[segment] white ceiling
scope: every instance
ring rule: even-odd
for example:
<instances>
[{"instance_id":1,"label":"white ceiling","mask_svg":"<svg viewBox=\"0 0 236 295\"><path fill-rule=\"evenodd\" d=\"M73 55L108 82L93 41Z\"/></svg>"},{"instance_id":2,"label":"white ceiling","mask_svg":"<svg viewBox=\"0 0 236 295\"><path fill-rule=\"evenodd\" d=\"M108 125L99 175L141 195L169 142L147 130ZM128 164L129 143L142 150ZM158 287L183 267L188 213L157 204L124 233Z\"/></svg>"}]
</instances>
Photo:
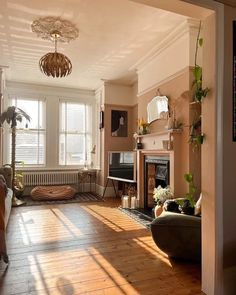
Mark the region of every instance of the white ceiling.
<instances>
[{"instance_id":1,"label":"white ceiling","mask_svg":"<svg viewBox=\"0 0 236 295\"><path fill-rule=\"evenodd\" d=\"M129 69L135 63L177 26L185 20L183 16L135 3L128 0L0 0L0 65L9 66L5 73L8 80L51 85L57 85L70 87L96 89L101 83L101 79L121 81L129 84L135 77L135 73ZM53 49L53 43L37 38L36 34L32 33L30 25L34 19L46 16L58 16L75 23L79 30L79 38L67 44L59 44L58 51L63 53L71 59L73 66L72 74L65 78L50 78L43 75L39 70L38 63L40 57Z\"/></svg>"}]
</instances>

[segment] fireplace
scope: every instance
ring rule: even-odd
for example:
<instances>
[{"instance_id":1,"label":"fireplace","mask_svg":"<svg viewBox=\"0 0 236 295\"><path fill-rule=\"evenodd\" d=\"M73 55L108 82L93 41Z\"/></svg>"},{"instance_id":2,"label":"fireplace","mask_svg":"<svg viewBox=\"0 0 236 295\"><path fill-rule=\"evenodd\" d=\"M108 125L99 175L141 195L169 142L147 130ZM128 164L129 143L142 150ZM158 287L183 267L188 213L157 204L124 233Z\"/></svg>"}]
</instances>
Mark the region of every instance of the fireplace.
<instances>
[{"instance_id":1,"label":"fireplace","mask_svg":"<svg viewBox=\"0 0 236 295\"><path fill-rule=\"evenodd\" d=\"M153 198L153 191L155 187L162 186L164 189L169 183L170 174L169 167L169 157L165 156L145 156L144 160L145 164L144 167L145 167L144 172L144 208L145 210L149 210L151 211L155 204Z\"/></svg>"}]
</instances>

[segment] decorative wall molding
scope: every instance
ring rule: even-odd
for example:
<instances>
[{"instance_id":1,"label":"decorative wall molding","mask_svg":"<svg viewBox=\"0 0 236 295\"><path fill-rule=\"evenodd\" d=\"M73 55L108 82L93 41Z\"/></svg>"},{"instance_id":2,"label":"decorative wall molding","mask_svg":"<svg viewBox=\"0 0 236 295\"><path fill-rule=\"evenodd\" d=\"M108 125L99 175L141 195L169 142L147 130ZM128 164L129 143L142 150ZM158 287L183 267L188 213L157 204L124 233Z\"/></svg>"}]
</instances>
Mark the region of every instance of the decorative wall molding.
<instances>
[{"instance_id":1,"label":"decorative wall molding","mask_svg":"<svg viewBox=\"0 0 236 295\"><path fill-rule=\"evenodd\" d=\"M146 65L150 63L159 55L165 50L172 45L182 37L186 34L190 34L192 30L193 31L197 31L199 26L199 20L190 19L185 21L178 26L158 44L154 47L143 57L135 64L129 69L132 70L136 70L138 74L144 70L145 70Z\"/></svg>"},{"instance_id":2,"label":"decorative wall molding","mask_svg":"<svg viewBox=\"0 0 236 295\"><path fill-rule=\"evenodd\" d=\"M169 82L170 81L177 78L182 75L187 73L193 69L193 67L189 66L181 70L166 78L160 81L159 81L155 84L151 86L143 91L140 92L136 95L139 97L153 90L154 89L158 89L162 85Z\"/></svg>"},{"instance_id":3,"label":"decorative wall molding","mask_svg":"<svg viewBox=\"0 0 236 295\"><path fill-rule=\"evenodd\" d=\"M6 85L7 93L11 95L18 95L22 94L27 95L27 94L32 95L39 95L56 96L60 97L65 96L72 98L89 97L94 99L95 94L94 90L71 88L52 86L43 85L37 84L25 83L13 81L6 81Z\"/></svg>"},{"instance_id":4,"label":"decorative wall molding","mask_svg":"<svg viewBox=\"0 0 236 295\"><path fill-rule=\"evenodd\" d=\"M139 104L137 103L136 103L132 105L128 105L114 104L106 103L105 102L104 107L109 107L120 108L131 109L137 106Z\"/></svg>"}]
</instances>

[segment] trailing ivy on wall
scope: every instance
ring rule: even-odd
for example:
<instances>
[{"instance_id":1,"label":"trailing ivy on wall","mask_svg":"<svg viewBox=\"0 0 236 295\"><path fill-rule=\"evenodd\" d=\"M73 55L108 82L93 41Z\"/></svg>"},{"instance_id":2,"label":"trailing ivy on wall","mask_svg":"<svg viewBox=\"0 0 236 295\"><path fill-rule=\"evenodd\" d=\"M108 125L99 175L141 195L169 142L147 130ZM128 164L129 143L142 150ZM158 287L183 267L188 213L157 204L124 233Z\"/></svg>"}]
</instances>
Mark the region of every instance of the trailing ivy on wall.
<instances>
[{"instance_id":1,"label":"trailing ivy on wall","mask_svg":"<svg viewBox=\"0 0 236 295\"><path fill-rule=\"evenodd\" d=\"M190 127L189 142L193 147L193 149L195 149L199 147L203 142L205 137L205 135L201 133L201 116L195 118L192 123Z\"/></svg>"},{"instance_id":2,"label":"trailing ivy on wall","mask_svg":"<svg viewBox=\"0 0 236 295\"><path fill-rule=\"evenodd\" d=\"M193 92L193 103L202 103L203 99L207 96L210 90L208 87L204 88L203 89L202 71L202 67L198 65L198 54L199 48L203 46L203 38L200 37L201 29L202 25L200 21L198 32L196 43L195 56L195 64L193 70L194 79L193 82L192 86L194 91ZM194 149L200 147L200 145L204 143L205 136L202 132L201 127L201 115L197 116L195 116L191 125L190 126L189 143L194 146L193 147Z\"/></svg>"},{"instance_id":3,"label":"trailing ivy on wall","mask_svg":"<svg viewBox=\"0 0 236 295\"><path fill-rule=\"evenodd\" d=\"M202 99L205 98L209 92L209 88L207 87L203 89L202 84L202 67L197 64L198 54L199 47L202 47L203 45L203 38L200 38L201 26L201 21L200 23L197 38L196 42L195 59L195 64L193 69L194 79L193 83L194 91L194 101L200 103L204 100Z\"/></svg>"}]
</instances>

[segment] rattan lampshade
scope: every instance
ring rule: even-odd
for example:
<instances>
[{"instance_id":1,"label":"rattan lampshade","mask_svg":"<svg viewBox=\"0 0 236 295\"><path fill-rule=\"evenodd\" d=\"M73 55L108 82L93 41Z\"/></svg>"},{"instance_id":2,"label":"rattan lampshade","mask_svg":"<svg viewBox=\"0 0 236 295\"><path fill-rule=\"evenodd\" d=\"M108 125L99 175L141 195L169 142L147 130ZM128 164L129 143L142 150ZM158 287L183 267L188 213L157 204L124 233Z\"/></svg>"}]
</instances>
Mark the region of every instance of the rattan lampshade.
<instances>
[{"instance_id":1,"label":"rattan lampshade","mask_svg":"<svg viewBox=\"0 0 236 295\"><path fill-rule=\"evenodd\" d=\"M49 52L42 57L39 62L40 69L44 74L48 76L52 76L53 78L57 77L64 77L68 75L72 72L72 64L69 58L66 56L60 53L56 52Z\"/></svg>"}]
</instances>

